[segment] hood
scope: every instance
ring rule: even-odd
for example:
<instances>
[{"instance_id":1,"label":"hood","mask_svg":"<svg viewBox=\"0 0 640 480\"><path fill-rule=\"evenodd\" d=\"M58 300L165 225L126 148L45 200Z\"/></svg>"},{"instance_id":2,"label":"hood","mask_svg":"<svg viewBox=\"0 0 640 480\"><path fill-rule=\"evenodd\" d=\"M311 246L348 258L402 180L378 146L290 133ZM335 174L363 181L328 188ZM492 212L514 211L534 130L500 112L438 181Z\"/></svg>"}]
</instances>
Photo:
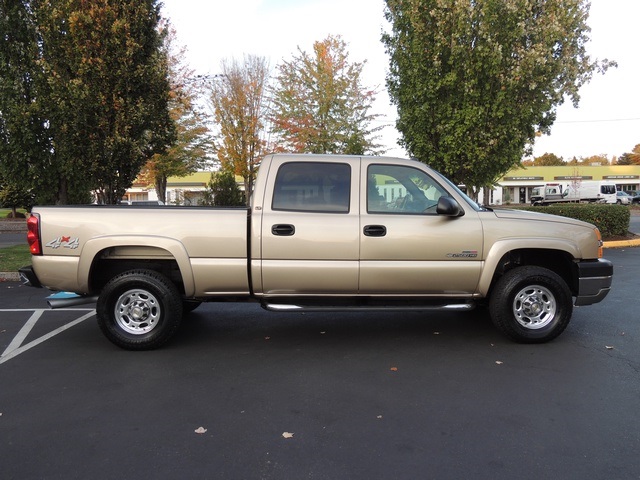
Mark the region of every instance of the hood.
<instances>
[{"instance_id":1,"label":"hood","mask_svg":"<svg viewBox=\"0 0 640 480\"><path fill-rule=\"evenodd\" d=\"M511 209L494 209L493 213L499 218L522 220L530 220L548 222L560 223L586 227L587 228L595 228L593 224L571 218L543 213Z\"/></svg>"}]
</instances>

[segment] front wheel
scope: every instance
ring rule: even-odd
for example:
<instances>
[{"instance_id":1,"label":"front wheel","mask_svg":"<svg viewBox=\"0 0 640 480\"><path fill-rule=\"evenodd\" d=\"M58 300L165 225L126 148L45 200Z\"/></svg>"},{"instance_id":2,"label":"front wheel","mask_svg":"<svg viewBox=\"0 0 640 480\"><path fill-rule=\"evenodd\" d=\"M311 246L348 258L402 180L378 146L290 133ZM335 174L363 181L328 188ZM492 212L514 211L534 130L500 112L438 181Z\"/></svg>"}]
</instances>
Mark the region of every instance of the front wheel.
<instances>
[{"instance_id":1,"label":"front wheel","mask_svg":"<svg viewBox=\"0 0 640 480\"><path fill-rule=\"evenodd\" d=\"M132 270L117 275L108 282L99 296L96 307L98 323L105 336L115 345L128 350L148 350L158 348L168 341L176 332L181 322L183 309L181 296L175 285L164 276L152 270Z\"/></svg>"},{"instance_id":2,"label":"front wheel","mask_svg":"<svg viewBox=\"0 0 640 480\"><path fill-rule=\"evenodd\" d=\"M495 326L503 333L514 341L522 343L542 343L552 340L562 333L567 326L571 318L573 305L571 293L566 283L560 276L545 268L534 266L522 266L509 271L497 281L490 299L489 307L492 320Z\"/></svg>"}]
</instances>

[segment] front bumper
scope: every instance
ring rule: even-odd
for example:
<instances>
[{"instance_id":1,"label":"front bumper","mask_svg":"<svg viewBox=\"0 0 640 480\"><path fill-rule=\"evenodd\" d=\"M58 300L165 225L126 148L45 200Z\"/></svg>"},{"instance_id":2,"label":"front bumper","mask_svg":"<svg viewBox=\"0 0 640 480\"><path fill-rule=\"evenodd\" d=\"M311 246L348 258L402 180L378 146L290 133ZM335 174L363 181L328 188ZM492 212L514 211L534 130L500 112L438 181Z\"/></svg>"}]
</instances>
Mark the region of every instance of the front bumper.
<instances>
[{"instance_id":1,"label":"front bumper","mask_svg":"<svg viewBox=\"0 0 640 480\"><path fill-rule=\"evenodd\" d=\"M612 283L613 269L613 264L609 261L605 259L600 259L593 261L582 261L576 264L578 269L578 293L575 299L574 305L579 306L590 305L601 301L608 295Z\"/></svg>"}]
</instances>

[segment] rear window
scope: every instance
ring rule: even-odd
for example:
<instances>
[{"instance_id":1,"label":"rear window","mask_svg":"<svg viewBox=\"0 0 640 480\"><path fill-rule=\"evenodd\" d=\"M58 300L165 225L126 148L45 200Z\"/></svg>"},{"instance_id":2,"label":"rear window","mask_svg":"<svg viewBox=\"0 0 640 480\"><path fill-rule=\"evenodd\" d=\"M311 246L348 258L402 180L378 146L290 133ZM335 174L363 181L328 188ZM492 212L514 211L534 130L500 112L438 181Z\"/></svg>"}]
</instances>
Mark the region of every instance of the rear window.
<instances>
[{"instance_id":1,"label":"rear window","mask_svg":"<svg viewBox=\"0 0 640 480\"><path fill-rule=\"evenodd\" d=\"M291 162L282 165L279 170L276 179L272 205L272 210L300 211L336 213L348 213L350 209L351 168L348 164L317 162Z\"/></svg>"}]
</instances>

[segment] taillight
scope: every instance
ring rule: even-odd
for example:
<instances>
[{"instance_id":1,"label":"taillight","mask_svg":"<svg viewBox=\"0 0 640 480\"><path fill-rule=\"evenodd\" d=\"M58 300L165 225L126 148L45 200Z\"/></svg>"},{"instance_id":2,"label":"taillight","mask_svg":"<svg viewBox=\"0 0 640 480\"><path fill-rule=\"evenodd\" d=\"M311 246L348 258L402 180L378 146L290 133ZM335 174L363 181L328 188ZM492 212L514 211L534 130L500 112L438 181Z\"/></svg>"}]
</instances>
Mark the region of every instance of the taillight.
<instances>
[{"instance_id":1,"label":"taillight","mask_svg":"<svg viewBox=\"0 0 640 480\"><path fill-rule=\"evenodd\" d=\"M40 239L39 216L38 214L31 214L27 221L27 241L29 245L30 251L32 255L42 255L42 247Z\"/></svg>"}]
</instances>

